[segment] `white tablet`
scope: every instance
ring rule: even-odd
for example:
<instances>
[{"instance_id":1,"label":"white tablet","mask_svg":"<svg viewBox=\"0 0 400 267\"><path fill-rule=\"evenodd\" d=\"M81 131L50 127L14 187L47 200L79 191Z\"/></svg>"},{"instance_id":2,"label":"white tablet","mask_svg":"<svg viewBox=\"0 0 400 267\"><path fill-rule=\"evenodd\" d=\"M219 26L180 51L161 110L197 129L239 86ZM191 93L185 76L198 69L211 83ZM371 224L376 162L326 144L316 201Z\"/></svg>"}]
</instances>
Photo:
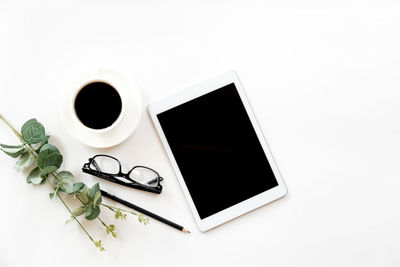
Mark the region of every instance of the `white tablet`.
<instances>
[{"instance_id":1,"label":"white tablet","mask_svg":"<svg viewBox=\"0 0 400 267\"><path fill-rule=\"evenodd\" d=\"M149 105L148 110L177 176L185 196L200 230L205 231L221 224L254 209L286 195L287 190L247 99L236 73L232 71L195 86L157 102Z\"/></svg>"}]
</instances>

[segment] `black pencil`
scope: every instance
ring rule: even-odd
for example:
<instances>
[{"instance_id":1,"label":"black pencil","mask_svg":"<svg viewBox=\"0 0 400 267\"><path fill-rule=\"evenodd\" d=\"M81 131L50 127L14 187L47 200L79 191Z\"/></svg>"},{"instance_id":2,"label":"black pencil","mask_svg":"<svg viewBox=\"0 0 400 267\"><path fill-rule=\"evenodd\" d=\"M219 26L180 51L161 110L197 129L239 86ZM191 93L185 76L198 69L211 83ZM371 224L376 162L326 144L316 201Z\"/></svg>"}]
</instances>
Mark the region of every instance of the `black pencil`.
<instances>
[{"instance_id":1,"label":"black pencil","mask_svg":"<svg viewBox=\"0 0 400 267\"><path fill-rule=\"evenodd\" d=\"M182 226L168 220L160 216L140 207L133 204L125 200L119 198L105 191L101 190L101 192L102 196L106 197L124 205L137 211L155 219L185 233L191 233L187 229Z\"/></svg>"}]
</instances>

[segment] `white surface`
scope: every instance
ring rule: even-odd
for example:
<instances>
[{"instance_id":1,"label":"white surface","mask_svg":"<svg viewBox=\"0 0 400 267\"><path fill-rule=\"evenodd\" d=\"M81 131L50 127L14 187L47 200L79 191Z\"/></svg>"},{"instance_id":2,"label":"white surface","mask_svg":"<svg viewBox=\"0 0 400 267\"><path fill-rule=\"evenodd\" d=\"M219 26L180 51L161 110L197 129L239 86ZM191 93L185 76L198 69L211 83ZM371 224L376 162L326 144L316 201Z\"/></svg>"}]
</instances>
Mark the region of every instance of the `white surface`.
<instances>
[{"instance_id":1,"label":"white surface","mask_svg":"<svg viewBox=\"0 0 400 267\"><path fill-rule=\"evenodd\" d=\"M16 173L13 168L14 160L4 155L0 156L1 183L0 266L68 266L90 264L94 266L386 266L399 266L400 212L400 120L400 7L398 1L179 1L98 1L34 1L2 0L0 4L0 89L1 113L19 127L30 117L37 117L55 137L51 141L59 146L65 157L64 167L89 184L95 183L96 179L81 173L80 168L90 155L100 152L111 153L128 164L145 164L153 167L165 177L163 194L157 196L119 187L118 192L121 196L184 225L194 232L190 235L182 234L153 220L148 228L138 224L134 218L115 223L120 237L117 241L107 237L99 224L85 223L92 234L103 241L107 249L105 253L98 252L75 223L63 224L69 215L60 202L52 203L48 198L49 188L26 185L24 176ZM285 198L256 210L204 234L199 232L165 153L147 115L143 116L135 133L123 144L111 149L91 149L80 144L66 133L57 117L58 98L67 82L89 68L98 66L109 67L137 80L140 86L144 105L233 68L238 72L249 99L290 193ZM0 126L0 142L9 143L16 140L4 126ZM107 223L115 222L111 215L103 215ZM117 187L104 183L104 188L116 191Z\"/></svg>"},{"instance_id":2,"label":"white surface","mask_svg":"<svg viewBox=\"0 0 400 267\"><path fill-rule=\"evenodd\" d=\"M143 109L140 92L134 82L115 71L102 68L97 68L94 70L88 71L81 74L65 87L64 91L60 99L59 110L59 115L62 123L66 130L81 143L96 148L108 148L119 144L127 139L134 131L139 123L142 116ZM108 127L100 130L88 128L80 121L75 112L74 105L77 94L86 84L97 81L106 82L114 87L118 92L121 97L122 106L120 115L114 123Z\"/></svg>"},{"instance_id":3,"label":"white surface","mask_svg":"<svg viewBox=\"0 0 400 267\"><path fill-rule=\"evenodd\" d=\"M148 111L156 129L180 184L183 192L187 200L192 213L198 226L201 231L206 231L211 229L259 207L287 195L287 190L268 146L258 123L254 115L236 72L234 71L229 71L186 89L181 92L174 94L159 101L151 103L148 107ZM188 189L183 176L173 154L157 115L171 109L204 95L233 83L234 84L254 129L254 130L270 165L278 184L277 186L259 194L253 196L243 201L211 215L205 218L201 219L195 204ZM186 126L182 125L183 129ZM221 200L223 199L222 193Z\"/></svg>"}]
</instances>

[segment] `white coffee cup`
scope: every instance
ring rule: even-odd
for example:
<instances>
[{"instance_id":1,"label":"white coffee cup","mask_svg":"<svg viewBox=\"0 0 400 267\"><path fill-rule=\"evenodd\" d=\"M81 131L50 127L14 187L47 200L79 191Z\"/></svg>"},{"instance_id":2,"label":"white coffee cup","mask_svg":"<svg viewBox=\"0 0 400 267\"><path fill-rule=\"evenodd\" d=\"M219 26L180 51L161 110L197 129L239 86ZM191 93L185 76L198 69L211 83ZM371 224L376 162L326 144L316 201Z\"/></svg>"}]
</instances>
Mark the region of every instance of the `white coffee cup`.
<instances>
[{"instance_id":1,"label":"white coffee cup","mask_svg":"<svg viewBox=\"0 0 400 267\"><path fill-rule=\"evenodd\" d=\"M76 121L84 130L99 134L108 132L115 128L121 121L123 118L125 113L126 99L126 95L122 87L119 88L112 82L108 80L101 79L95 78L97 79L91 79L87 81L79 87L77 89L75 93L74 94L71 105L73 106L73 116ZM108 85L112 87L118 94L120 98L121 102L121 109L119 115L115 121L110 125L104 128L98 129L91 128L84 124L79 117L76 110L76 106L75 105L78 94L80 93L82 89L85 90L86 86L96 83L103 83ZM95 114L93 114L93 117L98 116Z\"/></svg>"},{"instance_id":2,"label":"white coffee cup","mask_svg":"<svg viewBox=\"0 0 400 267\"><path fill-rule=\"evenodd\" d=\"M63 124L68 132L82 143L92 147L101 148L111 147L120 143L129 137L135 130L140 120L142 112L142 103L140 93L138 89L131 80L119 73L109 69L100 68L95 70L84 73L80 75L68 85L63 95L60 100L60 117ZM88 85L96 82L100 82L108 84L119 94L121 101L121 110L119 115L112 124L104 128L98 129L88 127L80 120L75 110L75 101L81 89Z\"/></svg>"}]
</instances>

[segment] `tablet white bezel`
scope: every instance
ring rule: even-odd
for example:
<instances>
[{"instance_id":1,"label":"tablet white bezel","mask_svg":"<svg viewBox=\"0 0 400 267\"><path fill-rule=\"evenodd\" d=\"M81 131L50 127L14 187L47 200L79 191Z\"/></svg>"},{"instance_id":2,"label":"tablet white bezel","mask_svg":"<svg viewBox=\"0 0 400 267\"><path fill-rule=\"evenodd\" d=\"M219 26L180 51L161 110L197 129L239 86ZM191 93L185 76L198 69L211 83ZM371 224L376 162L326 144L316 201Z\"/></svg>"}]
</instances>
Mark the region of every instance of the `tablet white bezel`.
<instances>
[{"instance_id":1,"label":"tablet white bezel","mask_svg":"<svg viewBox=\"0 0 400 267\"><path fill-rule=\"evenodd\" d=\"M148 110L159 136L173 167L196 222L201 231L206 231L250 211L275 200L282 197L287 194L287 190L271 153L254 115L236 72L232 71L191 87L188 89L165 98L149 105ZM165 111L222 87L231 83L234 83L259 140L266 155L278 183L278 186L261 193L230 207L208 217L201 219L195 206L179 168L159 122L157 115Z\"/></svg>"}]
</instances>

